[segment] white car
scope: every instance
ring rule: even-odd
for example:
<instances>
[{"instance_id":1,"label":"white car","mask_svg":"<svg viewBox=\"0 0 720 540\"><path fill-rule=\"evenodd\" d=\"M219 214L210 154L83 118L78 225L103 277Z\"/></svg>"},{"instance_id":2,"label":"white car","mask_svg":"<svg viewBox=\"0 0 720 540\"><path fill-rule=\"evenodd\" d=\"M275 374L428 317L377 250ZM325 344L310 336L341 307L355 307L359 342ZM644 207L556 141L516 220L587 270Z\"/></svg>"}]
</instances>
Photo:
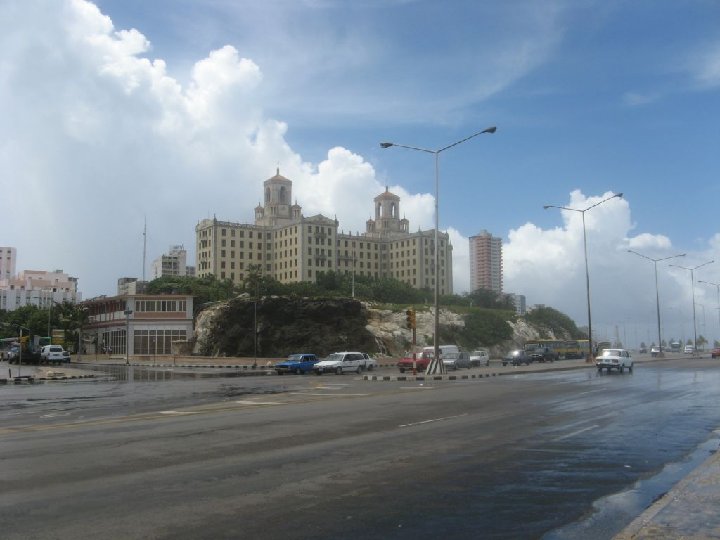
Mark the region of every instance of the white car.
<instances>
[{"instance_id":1,"label":"white car","mask_svg":"<svg viewBox=\"0 0 720 540\"><path fill-rule=\"evenodd\" d=\"M367 371L371 371L377 368L377 361L366 353L362 353L365 359L362 369Z\"/></svg>"},{"instance_id":2,"label":"white car","mask_svg":"<svg viewBox=\"0 0 720 540\"><path fill-rule=\"evenodd\" d=\"M313 370L317 376L326 373L332 373L341 374L345 372L355 372L359 374L365 366L367 360L365 354L358 352L337 352L330 355L313 366Z\"/></svg>"},{"instance_id":3,"label":"white car","mask_svg":"<svg viewBox=\"0 0 720 540\"><path fill-rule=\"evenodd\" d=\"M607 348L602 351L601 355L596 358L596 366L599 373L605 368L609 374L610 370L616 369L622 374L626 368L631 372L633 371L633 362L632 357L629 351L625 349L615 349Z\"/></svg>"},{"instance_id":4,"label":"white car","mask_svg":"<svg viewBox=\"0 0 720 540\"><path fill-rule=\"evenodd\" d=\"M64 350L62 346L58 345L46 345L41 348L40 357L41 355L41 361L48 363L65 363L70 362L70 358L69 353Z\"/></svg>"},{"instance_id":5,"label":"white car","mask_svg":"<svg viewBox=\"0 0 720 540\"><path fill-rule=\"evenodd\" d=\"M477 350L470 353L470 362L471 366L489 366L489 361L490 361L488 352L485 350Z\"/></svg>"},{"instance_id":6,"label":"white car","mask_svg":"<svg viewBox=\"0 0 720 540\"><path fill-rule=\"evenodd\" d=\"M693 346L691 345L686 345L684 348L684 354L694 354L695 351Z\"/></svg>"}]
</instances>

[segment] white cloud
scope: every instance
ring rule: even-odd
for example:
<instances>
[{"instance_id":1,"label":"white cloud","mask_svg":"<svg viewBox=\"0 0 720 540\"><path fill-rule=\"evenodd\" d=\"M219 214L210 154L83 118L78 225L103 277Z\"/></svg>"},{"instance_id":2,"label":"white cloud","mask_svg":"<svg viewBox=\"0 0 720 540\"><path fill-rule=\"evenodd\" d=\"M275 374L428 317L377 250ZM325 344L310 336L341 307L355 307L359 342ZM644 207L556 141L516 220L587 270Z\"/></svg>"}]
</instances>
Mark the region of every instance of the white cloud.
<instances>
[{"instance_id":1,"label":"white cloud","mask_svg":"<svg viewBox=\"0 0 720 540\"><path fill-rule=\"evenodd\" d=\"M715 87L720 85L720 43L716 43L705 47L691 62L691 71L693 72L698 83L705 87Z\"/></svg>"}]
</instances>

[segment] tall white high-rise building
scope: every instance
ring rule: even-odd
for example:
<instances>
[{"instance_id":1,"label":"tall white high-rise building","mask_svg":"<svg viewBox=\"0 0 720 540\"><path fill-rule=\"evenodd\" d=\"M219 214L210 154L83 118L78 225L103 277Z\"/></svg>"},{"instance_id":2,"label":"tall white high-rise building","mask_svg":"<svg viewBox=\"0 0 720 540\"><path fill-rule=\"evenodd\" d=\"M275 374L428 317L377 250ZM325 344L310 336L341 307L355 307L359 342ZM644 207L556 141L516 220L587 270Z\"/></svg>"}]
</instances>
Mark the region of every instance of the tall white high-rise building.
<instances>
[{"instance_id":1,"label":"tall white high-rise building","mask_svg":"<svg viewBox=\"0 0 720 540\"><path fill-rule=\"evenodd\" d=\"M470 280L471 291L482 289L490 290L502 294L503 282L502 239L491 235L488 231L483 230L478 234L469 238Z\"/></svg>"}]
</instances>

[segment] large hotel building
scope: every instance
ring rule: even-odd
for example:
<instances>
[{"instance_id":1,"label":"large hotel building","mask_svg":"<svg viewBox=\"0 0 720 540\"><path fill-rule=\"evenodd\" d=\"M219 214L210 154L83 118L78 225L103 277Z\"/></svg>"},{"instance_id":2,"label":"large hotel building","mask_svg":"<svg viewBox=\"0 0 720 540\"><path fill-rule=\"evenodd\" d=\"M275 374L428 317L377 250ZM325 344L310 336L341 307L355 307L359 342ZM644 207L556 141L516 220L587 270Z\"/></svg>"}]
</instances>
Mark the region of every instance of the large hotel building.
<instances>
[{"instance_id":1,"label":"large hotel building","mask_svg":"<svg viewBox=\"0 0 720 540\"><path fill-rule=\"evenodd\" d=\"M435 287L434 254L434 230L409 232L409 220L400 217L400 198L387 190L374 198L375 218L367 221L365 233L355 235L338 232L338 221L319 214L311 217L303 217L300 206L292 203L292 182L279 174L279 169L277 174L264 182L264 205L255 208L255 224L245 224L209 219L202 219L196 226L197 277L213 275L220 279L229 279L236 284L241 284L254 267L283 283L307 281L314 282L319 274L330 271L380 278L394 278L419 289ZM439 284L440 294L451 294L453 290L452 269L452 247L447 233L439 233Z\"/></svg>"}]
</instances>

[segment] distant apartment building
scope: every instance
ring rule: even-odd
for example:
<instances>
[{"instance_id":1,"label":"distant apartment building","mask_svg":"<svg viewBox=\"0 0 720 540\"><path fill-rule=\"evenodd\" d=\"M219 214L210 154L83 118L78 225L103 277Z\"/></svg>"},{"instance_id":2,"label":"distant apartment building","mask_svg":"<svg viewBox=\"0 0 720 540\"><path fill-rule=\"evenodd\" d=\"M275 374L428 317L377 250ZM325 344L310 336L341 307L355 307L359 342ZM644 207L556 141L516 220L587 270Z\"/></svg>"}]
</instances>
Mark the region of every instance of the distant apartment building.
<instances>
[{"instance_id":1,"label":"distant apartment building","mask_svg":"<svg viewBox=\"0 0 720 540\"><path fill-rule=\"evenodd\" d=\"M187 265L187 252L183 245L170 246L168 253L162 255L153 261L152 268L152 279L155 279L166 276L192 276L195 272L195 267Z\"/></svg>"},{"instance_id":2,"label":"distant apartment building","mask_svg":"<svg viewBox=\"0 0 720 540\"><path fill-rule=\"evenodd\" d=\"M488 231L483 230L478 234L469 238L470 278L471 292L480 289L486 289L501 294L503 285L502 239L491 235Z\"/></svg>"},{"instance_id":3,"label":"distant apartment building","mask_svg":"<svg viewBox=\"0 0 720 540\"><path fill-rule=\"evenodd\" d=\"M0 278L0 309L11 311L27 305L33 305L45 309L50 307L55 303L61 303L65 301L75 303L81 300L81 295L77 290L77 278L65 274L62 270L48 271L25 270L12 278Z\"/></svg>"},{"instance_id":4,"label":"distant apartment building","mask_svg":"<svg viewBox=\"0 0 720 540\"><path fill-rule=\"evenodd\" d=\"M142 294L146 293L148 281L143 281L135 277L124 277L118 279L117 290L117 295L120 296Z\"/></svg>"},{"instance_id":5,"label":"distant apartment building","mask_svg":"<svg viewBox=\"0 0 720 540\"><path fill-rule=\"evenodd\" d=\"M17 257L16 248L12 247L0 247L0 279L6 279L8 280L14 277L16 272L16 263Z\"/></svg>"},{"instance_id":6,"label":"distant apartment building","mask_svg":"<svg viewBox=\"0 0 720 540\"><path fill-rule=\"evenodd\" d=\"M526 297L523 295L512 293L508 293L508 297L514 306L516 311L517 315L525 315L527 312Z\"/></svg>"},{"instance_id":7,"label":"distant apartment building","mask_svg":"<svg viewBox=\"0 0 720 540\"><path fill-rule=\"evenodd\" d=\"M245 224L209 219L201 220L196 227L197 276L201 277L211 275L241 284L254 269L283 283L307 281L315 282L319 274L330 271L380 278L395 278L419 289L435 287L434 230L409 232L409 220L400 217L400 198L387 190L374 198L375 218L366 221L366 231L360 235L338 231L339 221L319 214L309 217L303 216L299 204L292 204L292 182L278 173L264 182L264 204L255 207L255 224ZM452 247L447 233L439 233L439 286L441 294L451 294L453 290L452 267Z\"/></svg>"}]
</instances>

